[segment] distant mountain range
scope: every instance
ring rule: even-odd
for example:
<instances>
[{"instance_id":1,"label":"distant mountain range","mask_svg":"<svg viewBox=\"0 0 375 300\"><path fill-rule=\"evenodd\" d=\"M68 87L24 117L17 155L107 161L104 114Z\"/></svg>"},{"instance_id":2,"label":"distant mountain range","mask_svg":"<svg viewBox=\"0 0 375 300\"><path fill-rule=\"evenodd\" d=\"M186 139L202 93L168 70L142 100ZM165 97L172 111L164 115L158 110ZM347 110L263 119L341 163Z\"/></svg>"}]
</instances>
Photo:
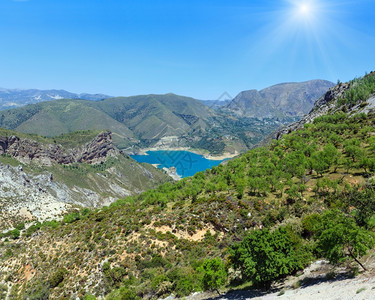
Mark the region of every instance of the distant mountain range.
<instances>
[{"instance_id":1,"label":"distant mountain range","mask_svg":"<svg viewBox=\"0 0 375 300\"><path fill-rule=\"evenodd\" d=\"M111 97L103 94L94 94L82 93L78 94L69 92L64 90L49 90L27 89L8 89L0 88L0 110L19 107L29 104L32 104L47 101L62 99L80 99L91 100L95 101L105 99Z\"/></svg>"},{"instance_id":2,"label":"distant mountain range","mask_svg":"<svg viewBox=\"0 0 375 300\"><path fill-rule=\"evenodd\" d=\"M22 105L30 101L40 101L37 103L0 111L0 127L27 133L37 134L50 137L79 130L110 130L113 134L113 140L117 147L124 150L128 153L136 153L141 149L148 148L167 149L184 147L207 150L212 154L233 153L243 152L252 147L276 129L299 119L312 108L313 102L326 92L334 83L322 80L314 80L301 83L288 83L276 85L260 91L253 90L242 92L231 101L202 101L191 98L173 94L157 95L146 95L100 99L108 96L103 95L73 94L65 91L9 90L2 90L2 93L8 95L8 99L17 99L17 105ZM58 99L62 97L86 98L94 101L75 99ZM56 100L41 102L48 96ZM21 100L22 93L29 96ZM35 93L40 92L40 97Z\"/></svg>"},{"instance_id":3,"label":"distant mountain range","mask_svg":"<svg viewBox=\"0 0 375 300\"><path fill-rule=\"evenodd\" d=\"M209 107L214 109L219 108L223 106L227 105L233 100L200 100L202 103Z\"/></svg>"},{"instance_id":4,"label":"distant mountain range","mask_svg":"<svg viewBox=\"0 0 375 300\"><path fill-rule=\"evenodd\" d=\"M273 118L296 117L301 117L310 111L315 101L321 96L330 88L334 86L333 82L322 80L313 80L299 83L282 83L264 89L260 91L254 90L248 90L240 93L224 108L240 116L255 118Z\"/></svg>"},{"instance_id":5,"label":"distant mountain range","mask_svg":"<svg viewBox=\"0 0 375 300\"><path fill-rule=\"evenodd\" d=\"M195 131L203 131L210 126L208 121L214 112L199 101L191 98L169 94L165 95L151 95L128 97L110 98L99 101L77 100L67 99L43 102L25 106L15 109L0 111L0 127L11 129L26 133L34 133L46 136L53 136L78 130L95 130L108 129L114 133L113 138L116 144L123 149L136 144L147 146L153 145L165 137L183 137Z\"/></svg>"}]
</instances>

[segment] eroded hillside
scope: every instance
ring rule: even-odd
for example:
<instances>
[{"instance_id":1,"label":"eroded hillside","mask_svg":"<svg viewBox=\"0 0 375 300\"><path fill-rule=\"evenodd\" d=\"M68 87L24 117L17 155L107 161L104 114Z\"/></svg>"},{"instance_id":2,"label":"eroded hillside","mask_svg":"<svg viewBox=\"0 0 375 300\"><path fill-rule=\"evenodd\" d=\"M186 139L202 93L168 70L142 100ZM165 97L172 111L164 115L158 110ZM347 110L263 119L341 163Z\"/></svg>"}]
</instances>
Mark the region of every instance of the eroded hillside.
<instances>
[{"instance_id":1,"label":"eroded hillside","mask_svg":"<svg viewBox=\"0 0 375 300\"><path fill-rule=\"evenodd\" d=\"M0 203L2 211L0 228L10 228L18 222L36 219L40 221L59 218L63 214L77 206L92 207L100 207L104 205L108 205L119 198L133 195L171 179L161 171L148 165L141 165L119 151L113 144L110 132L79 132L50 139L34 136L24 135L14 132L2 130L0 140L0 178L1 182L0 193Z\"/></svg>"}]
</instances>

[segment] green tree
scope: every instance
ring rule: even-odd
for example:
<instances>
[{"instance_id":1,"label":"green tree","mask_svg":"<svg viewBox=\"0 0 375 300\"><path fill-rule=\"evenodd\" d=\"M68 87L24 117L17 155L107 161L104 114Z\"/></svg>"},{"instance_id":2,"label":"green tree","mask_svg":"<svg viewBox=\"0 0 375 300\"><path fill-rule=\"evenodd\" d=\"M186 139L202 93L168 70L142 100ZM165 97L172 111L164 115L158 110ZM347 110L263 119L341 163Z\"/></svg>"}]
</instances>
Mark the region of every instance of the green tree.
<instances>
[{"instance_id":1,"label":"green tree","mask_svg":"<svg viewBox=\"0 0 375 300\"><path fill-rule=\"evenodd\" d=\"M362 191L360 191L359 187L354 187L352 190L342 194L340 197L343 201L344 205L347 210L351 207L355 206L354 214L354 218L357 224L362 227L369 227L370 219L374 216L375 208L375 190L373 186L370 186Z\"/></svg>"},{"instance_id":2,"label":"green tree","mask_svg":"<svg viewBox=\"0 0 375 300\"><path fill-rule=\"evenodd\" d=\"M272 233L268 229L262 230L257 230L253 231L244 238L241 243L234 245L230 250L233 267L241 272L242 280L247 281L251 281L257 286L262 286L269 287L273 281L286 276L303 267L305 263L302 255L298 255L290 238L285 228L281 227Z\"/></svg>"},{"instance_id":3,"label":"green tree","mask_svg":"<svg viewBox=\"0 0 375 300\"><path fill-rule=\"evenodd\" d=\"M352 158L353 163L354 162L358 160L363 156L363 152L361 148L360 147L360 141L358 140L353 139L346 141L344 144L344 150L348 157Z\"/></svg>"},{"instance_id":4,"label":"green tree","mask_svg":"<svg viewBox=\"0 0 375 300\"><path fill-rule=\"evenodd\" d=\"M206 259L203 263L199 270L203 275L202 281L202 285L204 290L216 290L220 296L219 289L226 284L228 275L227 274L224 262L219 258L214 258L212 259Z\"/></svg>"},{"instance_id":5,"label":"green tree","mask_svg":"<svg viewBox=\"0 0 375 300\"><path fill-rule=\"evenodd\" d=\"M320 175L321 177L323 174L323 173L327 172L329 168L329 164L324 160L324 155L322 151L318 152L315 152L310 159L310 164L312 169L316 171L316 173Z\"/></svg>"},{"instance_id":6,"label":"green tree","mask_svg":"<svg viewBox=\"0 0 375 300\"><path fill-rule=\"evenodd\" d=\"M323 148L322 157L322 158L328 166L328 168L332 166L335 166L335 173L337 168L339 158L340 156L339 152L333 144L329 143Z\"/></svg>"},{"instance_id":7,"label":"green tree","mask_svg":"<svg viewBox=\"0 0 375 300\"><path fill-rule=\"evenodd\" d=\"M357 262L365 271L366 269L359 259L359 258L366 254L368 250L372 248L375 244L374 234L361 227L358 226L353 218L337 210L330 210L325 212L322 216L321 230L317 237L318 243L317 248L323 255L326 258L332 263L340 263L345 261L350 258Z\"/></svg>"}]
</instances>

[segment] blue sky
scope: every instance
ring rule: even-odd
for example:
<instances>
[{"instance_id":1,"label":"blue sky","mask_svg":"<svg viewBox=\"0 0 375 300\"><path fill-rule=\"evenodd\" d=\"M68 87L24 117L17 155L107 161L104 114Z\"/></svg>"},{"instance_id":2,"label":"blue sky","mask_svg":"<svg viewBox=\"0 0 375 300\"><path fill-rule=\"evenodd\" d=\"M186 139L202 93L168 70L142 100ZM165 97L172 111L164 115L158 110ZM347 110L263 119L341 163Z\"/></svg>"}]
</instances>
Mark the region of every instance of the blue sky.
<instances>
[{"instance_id":1,"label":"blue sky","mask_svg":"<svg viewBox=\"0 0 375 300\"><path fill-rule=\"evenodd\" d=\"M175 0L22 0L0 0L0 87L12 88L64 89L75 92L105 93L113 96L171 92L203 99L217 99L224 91L234 96L240 91L250 89L261 89L280 82L301 81L320 78L335 81L346 81L375 69L375 0L340 1L288 0L273 1Z\"/></svg>"}]
</instances>

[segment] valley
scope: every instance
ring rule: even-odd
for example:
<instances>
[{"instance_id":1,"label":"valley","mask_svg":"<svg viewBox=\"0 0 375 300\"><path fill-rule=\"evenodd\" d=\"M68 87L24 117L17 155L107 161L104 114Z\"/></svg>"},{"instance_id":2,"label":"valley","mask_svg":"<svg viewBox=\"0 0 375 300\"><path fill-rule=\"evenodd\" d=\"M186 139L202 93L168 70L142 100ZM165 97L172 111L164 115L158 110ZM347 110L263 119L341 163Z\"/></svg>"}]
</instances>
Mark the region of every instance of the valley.
<instances>
[{"instance_id":1,"label":"valley","mask_svg":"<svg viewBox=\"0 0 375 300\"><path fill-rule=\"evenodd\" d=\"M374 68L375 30L375 1L301 0L269 1L196 1L192 0L100 1L2 0L0 6L0 300L296 300L375 300L375 72Z\"/></svg>"},{"instance_id":2,"label":"valley","mask_svg":"<svg viewBox=\"0 0 375 300\"><path fill-rule=\"evenodd\" d=\"M144 95L129 97L106 98L102 100L94 101L75 99L63 99L32 104L9 110L0 110L0 127L27 133L51 137L79 130L108 130L112 132L114 145L128 154L142 153L148 149L162 150L183 149L196 150L212 156L222 156L231 157L238 153L243 153L258 144L263 138L282 126L298 120L302 115L310 110L314 102L334 84L320 79L301 83L290 83L273 86L258 92L253 90L243 92L226 105L213 105L210 100L205 102L188 97L173 94L157 95ZM267 116L261 112L267 107L274 107ZM286 112L275 113L281 102ZM240 113L240 110L253 113ZM255 103L261 103L262 109ZM250 98L257 93L257 98ZM48 122L48 128L43 125Z\"/></svg>"},{"instance_id":3,"label":"valley","mask_svg":"<svg viewBox=\"0 0 375 300\"><path fill-rule=\"evenodd\" d=\"M295 123L285 126L272 135L276 137L263 147L254 148L231 160L176 182L170 181L139 194L126 197L101 208L81 208L64 215L60 221L46 221L42 223L15 224L13 229L2 233L0 245L0 284L4 295L11 299L22 297L41 299L77 298L82 299L158 299L170 296L185 297L195 292L268 289L280 285L292 275L299 274L314 261L325 259L334 267L325 276L339 280L339 268L352 277L374 271L368 261L374 254L375 239L374 228L375 121L374 97L375 93L375 72L345 83L339 83L318 99L305 117ZM90 169L103 165L106 177L111 178L109 170L118 164L111 164L112 158L108 156L103 164L93 165L84 162L82 173L91 175ZM38 137L39 141L56 139L56 145L62 145L69 140L63 135L50 138ZM77 147L91 148L88 135L85 144ZM2 159L15 160L17 156L12 157L3 154ZM296 288L306 283L302 280L296 282ZM128 170L120 174L133 174ZM78 149L74 142L71 149ZM286 297L292 293L284 291Z\"/></svg>"}]
</instances>

